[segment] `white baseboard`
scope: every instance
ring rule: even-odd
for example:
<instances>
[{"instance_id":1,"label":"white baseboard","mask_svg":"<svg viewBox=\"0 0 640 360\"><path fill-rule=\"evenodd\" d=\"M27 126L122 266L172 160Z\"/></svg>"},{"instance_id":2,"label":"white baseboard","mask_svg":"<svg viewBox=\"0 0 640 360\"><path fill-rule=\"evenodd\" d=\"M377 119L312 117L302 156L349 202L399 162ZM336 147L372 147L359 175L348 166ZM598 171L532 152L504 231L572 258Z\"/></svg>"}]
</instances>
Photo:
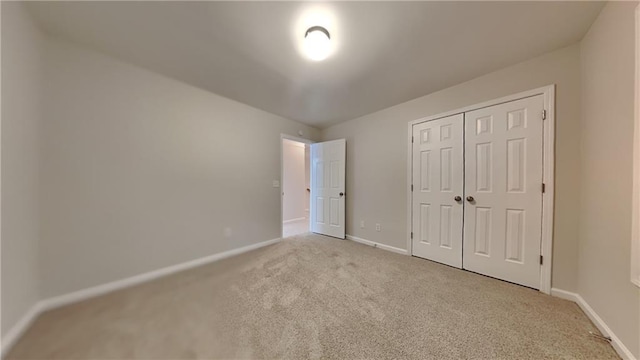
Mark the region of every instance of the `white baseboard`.
<instances>
[{"instance_id":1,"label":"white baseboard","mask_svg":"<svg viewBox=\"0 0 640 360\"><path fill-rule=\"evenodd\" d=\"M0 358L4 358L9 349L11 348L30 326L40 313L44 311L42 308L42 300L32 306L22 318L8 331L6 335L2 338L0 348Z\"/></svg>"},{"instance_id":2,"label":"white baseboard","mask_svg":"<svg viewBox=\"0 0 640 360\"><path fill-rule=\"evenodd\" d=\"M2 339L1 343L0 358L2 358L26 330L33 321L41 313L48 310L85 300L114 291L126 288L179 272L231 257L279 242L282 238L277 238L204 257L152 271L123 279L88 288L62 295L42 300L35 304L8 332Z\"/></svg>"},{"instance_id":3,"label":"white baseboard","mask_svg":"<svg viewBox=\"0 0 640 360\"><path fill-rule=\"evenodd\" d=\"M299 217L301 218L296 218L288 220L283 221L283 224L291 223L294 222L301 221L306 219L306 217Z\"/></svg>"},{"instance_id":4,"label":"white baseboard","mask_svg":"<svg viewBox=\"0 0 640 360\"><path fill-rule=\"evenodd\" d=\"M557 297L568 300L573 301L577 304L603 335L611 338L611 344L620 357L624 360L637 360L631 352L613 332L600 317L595 311L579 294L555 288L551 288L551 295Z\"/></svg>"},{"instance_id":5,"label":"white baseboard","mask_svg":"<svg viewBox=\"0 0 640 360\"><path fill-rule=\"evenodd\" d=\"M350 235L347 234L345 239L360 243L378 248L389 251L401 254L406 255L408 254L407 250L387 245L368 240Z\"/></svg>"}]
</instances>

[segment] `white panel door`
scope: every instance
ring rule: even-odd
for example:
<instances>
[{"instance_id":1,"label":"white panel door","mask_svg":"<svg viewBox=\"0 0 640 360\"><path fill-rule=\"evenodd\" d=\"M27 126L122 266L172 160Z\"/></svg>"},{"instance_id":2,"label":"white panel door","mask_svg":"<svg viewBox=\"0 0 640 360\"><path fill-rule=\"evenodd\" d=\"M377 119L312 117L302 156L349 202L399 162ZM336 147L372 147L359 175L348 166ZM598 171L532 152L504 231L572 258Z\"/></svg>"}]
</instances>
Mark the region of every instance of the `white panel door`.
<instances>
[{"instance_id":1,"label":"white panel door","mask_svg":"<svg viewBox=\"0 0 640 360\"><path fill-rule=\"evenodd\" d=\"M310 208L311 228L312 232L331 236L343 239L345 238L345 176L346 154L346 139L340 139L331 141L311 144L311 204Z\"/></svg>"},{"instance_id":2,"label":"white panel door","mask_svg":"<svg viewBox=\"0 0 640 360\"><path fill-rule=\"evenodd\" d=\"M538 289L540 285L540 262L543 162L543 96L539 95L465 113L465 179L464 268L468 270Z\"/></svg>"},{"instance_id":3,"label":"white panel door","mask_svg":"<svg viewBox=\"0 0 640 360\"><path fill-rule=\"evenodd\" d=\"M412 230L413 234L412 247L412 255L424 258L460 268L462 267L463 203L463 113L453 116L413 125L413 181Z\"/></svg>"}]
</instances>

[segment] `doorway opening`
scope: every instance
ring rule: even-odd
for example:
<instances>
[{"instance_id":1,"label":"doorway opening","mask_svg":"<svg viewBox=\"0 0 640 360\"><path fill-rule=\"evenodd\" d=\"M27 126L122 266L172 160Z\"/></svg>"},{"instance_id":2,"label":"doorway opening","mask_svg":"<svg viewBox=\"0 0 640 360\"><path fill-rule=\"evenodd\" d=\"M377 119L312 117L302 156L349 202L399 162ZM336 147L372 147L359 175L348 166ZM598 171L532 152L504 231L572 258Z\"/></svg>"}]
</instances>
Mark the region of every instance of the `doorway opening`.
<instances>
[{"instance_id":1,"label":"doorway opening","mask_svg":"<svg viewBox=\"0 0 640 360\"><path fill-rule=\"evenodd\" d=\"M284 238L302 234L309 232L310 187L310 145L308 140L289 137L283 135L281 141L282 155L281 159L282 167L281 187L282 205L282 237Z\"/></svg>"}]
</instances>

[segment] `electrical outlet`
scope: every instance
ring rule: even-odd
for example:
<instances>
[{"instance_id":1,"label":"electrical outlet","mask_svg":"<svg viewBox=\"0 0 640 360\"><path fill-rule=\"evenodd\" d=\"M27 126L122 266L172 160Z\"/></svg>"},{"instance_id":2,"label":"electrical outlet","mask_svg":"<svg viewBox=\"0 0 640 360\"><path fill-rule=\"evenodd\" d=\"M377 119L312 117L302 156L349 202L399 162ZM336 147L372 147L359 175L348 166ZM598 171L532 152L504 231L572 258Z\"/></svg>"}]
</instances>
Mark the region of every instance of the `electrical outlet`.
<instances>
[{"instance_id":1,"label":"electrical outlet","mask_svg":"<svg viewBox=\"0 0 640 360\"><path fill-rule=\"evenodd\" d=\"M360 223L360 228L363 229L365 228L365 222L363 219Z\"/></svg>"},{"instance_id":2,"label":"electrical outlet","mask_svg":"<svg viewBox=\"0 0 640 360\"><path fill-rule=\"evenodd\" d=\"M381 225L378 223L376 223L376 231L380 232L381 230Z\"/></svg>"},{"instance_id":3,"label":"electrical outlet","mask_svg":"<svg viewBox=\"0 0 640 360\"><path fill-rule=\"evenodd\" d=\"M224 228L224 237L226 238L230 238L232 235L232 229L228 227Z\"/></svg>"},{"instance_id":4,"label":"electrical outlet","mask_svg":"<svg viewBox=\"0 0 640 360\"><path fill-rule=\"evenodd\" d=\"M279 188L280 186L280 181L278 180L273 180L272 185L275 188Z\"/></svg>"}]
</instances>

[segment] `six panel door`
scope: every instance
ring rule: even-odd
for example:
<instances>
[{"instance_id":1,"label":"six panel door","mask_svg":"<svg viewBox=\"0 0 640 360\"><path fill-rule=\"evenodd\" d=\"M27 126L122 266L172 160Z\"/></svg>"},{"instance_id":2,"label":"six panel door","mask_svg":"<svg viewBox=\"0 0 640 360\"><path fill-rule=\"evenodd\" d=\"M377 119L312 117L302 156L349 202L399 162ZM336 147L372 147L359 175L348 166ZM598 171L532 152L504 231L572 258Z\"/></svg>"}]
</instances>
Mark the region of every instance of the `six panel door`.
<instances>
[{"instance_id":1,"label":"six panel door","mask_svg":"<svg viewBox=\"0 0 640 360\"><path fill-rule=\"evenodd\" d=\"M452 116L418 124L413 127L413 217L413 235L412 254L424 258L460 268L462 267L462 245L463 205L462 201L463 183L463 113Z\"/></svg>"},{"instance_id":2,"label":"six panel door","mask_svg":"<svg viewBox=\"0 0 640 360\"><path fill-rule=\"evenodd\" d=\"M311 194L310 215L311 221L310 228L312 232L345 239L345 176L346 154L346 139L340 139L331 141L311 144L310 160L311 164L311 173L310 186Z\"/></svg>"},{"instance_id":3,"label":"six panel door","mask_svg":"<svg viewBox=\"0 0 640 360\"><path fill-rule=\"evenodd\" d=\"M540 262L543 162L543 126L542 113L544 105L543 96L539 95L465 113L465 209L463 258L465 269L538 289L540 285Z\"/></svg>"}]
</instances>

